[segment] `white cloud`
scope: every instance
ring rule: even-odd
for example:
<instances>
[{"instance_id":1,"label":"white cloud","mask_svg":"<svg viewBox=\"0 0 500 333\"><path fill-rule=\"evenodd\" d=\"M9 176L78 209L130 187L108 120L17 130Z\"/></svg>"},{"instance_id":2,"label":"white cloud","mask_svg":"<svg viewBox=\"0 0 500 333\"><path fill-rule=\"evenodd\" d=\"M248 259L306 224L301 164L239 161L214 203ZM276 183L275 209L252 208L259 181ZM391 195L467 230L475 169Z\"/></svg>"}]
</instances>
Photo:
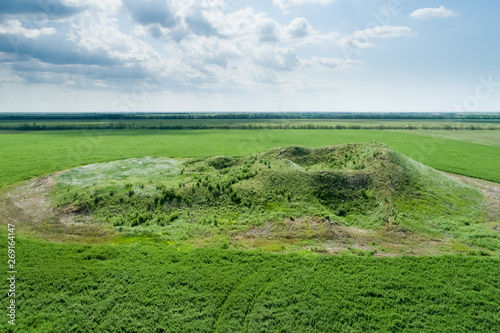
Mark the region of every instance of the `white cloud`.
<instances>
[{"instance_id":1,"label":"white cloud","mask_svg":"<svg viewBox=\"0 0 500 333\"><path fill-rule=\"evenodd\" d=\"M129 89L135 82L149 80L160 90L182 91L187 90L221 91L236 90L258 90L260 84L275 84L278 90L282 87L304 89L303 80L306 74L316 77L331 71L349 71L355 69L357 63L352 60L314 57L314 51L305 52L306 56L299 58L296 52L304 45L319 44L335 40L338 35L334 32L320 32L304 17L293 17L288 23L280 24L265 12L258 11L249 6L242 8L231 7L226 0L146 0L141 6L131 1L66 0L67 4L83 9L70 16L64 16L64 22L58 18L57 25L51 25L52 21L48 19L43 26L51 27L34 30L25 28L22 17L14 24L9 23L11 32L16 29L26 39L49 34L53 34L29 42L19 51L1 45L6 38L0 31L0 55L11 60L5 64L26 83L43 83L58 84L77 89ZM300 1L281 1L286 6L314 3L328 3L333 1ZM5 20L0 29L8 27Z\"/></svg>"},{"instance_id":2,"label":"white cloud","mask_svg":"<svg viewBox=\"0 0 500 333\"><path fill-rule=\"evenodd\" d=\"M224 23L219 28L221 35L234 38L238 38L244 36L255 39L260 42L285 43L296 45L312 45L335 40L339 35L334 32L323 34L318 31L314 30L312 26L307 19L300 17L295 18L287 25L282 26L272 19L262 14L257 14L247 9L242 11L227 15L219 21Z\"/></svg>"},{"instance_id":3,"label":"white cloud","mask_svg":"<svg viewBox=\"0 0 500 333\"><path fill-rule=\"evenodd\" d=\"M337 70L347 72L359 69L360 62L350 59L329 58L323 57L315 57L308 59L303 59L300 61L302 68L328 68Z\"/></svg>"},{"instance_id":4,"label":"white cloud","mask_svg":"<svg viewBox=\"0 0 500 333\"><path fill-rule=\"evenodd\" d=\"M116 13L122 5L122 0L108 0L104 1L100 0L63 0L64 4L70 6L81 8L85 8L89 9L93 11L104 11L109 14Z\"/></svg>"},{"instance_id":5,"label":"white cloud","mask_svg":"<svg viewBox=\"0 0 500 333\"><path fill-rule=\"evenodd\" d=\"M0 72L2 75L0 77L0 87L11 84L18 84L23 83L23 79L20 77L16 75L11 75L13 76L6 75L6 73L1 73L4 71L0 71ZM1 53L0 55L1 57Z\"/></svg>"},{"instance_id":6,"label":"white cloud","mask_svg":"<svg viewBox=\"0 0 500 333\"><path fill-rule=\"evenodd\" d=\"M29 29L24 28L21 22L17 20L9 20L4 23L0 25L0 34L14 35L18 35L30 39L35 39L41 36L46 35L55 34L56 30L53 28Z\"/></svg>"},{"instance_id":7,"label":"white cloud","mask_svg":"<svg viewBox=\"0 0 500 333\"><path fill-rule=\"evenodd\" d=\"M261 20L258 24L258 29L259 41L264 42L276 42L280 41L281 37L281 31L282 29L279 24L275 21L271 19L266 19Z\"/></svg>"},{"instance_id":8,"label":"white cloud","mask_svg":"<svg viewBox=\"0 0 500 333\"><path fill-rule=\"evenodd\" d=\"M332 32L327 34L323 34L313 29L308 20L302 17L298 17L293 19L289 25L283 28L285 37L284 36L283 40L294 44L303 45L319 44L323 42L335 40L338 36L338 33Z\"/></svg>"},{"instance_id":9,"label":"white cloud","mask_svg":"<svg viewBox=\"0 0 500 333\"><path fill-rule=\"evenodd\" d=\"M288 24L287 31L291 38L302 38L316 33L312 28L310 24L305 18L301 17L296 17L298 18L293 19L289 25Z\"/></svg>"},{"instance_id":10,"label":"white cloud","mask_svg":"<svg viewBox=\"0 0 500 333\"><path fill-rule=\"evenodd\" d=\"M343 49L344 53L351 51L355 49L366 49L374 46L375 45L373 41L375 39L382 39L402 37L410 37L415 35L411 29L412 28L401 26L381 26L358 31L356 31L350 35L340 38L337 42Z\"/></svg>"},{"instance_id":11,"label":"white cloud","mask_svg":"<svg viewBox=\"0 0 500 333\"><path fill-rule=\"evenodd\" d=\"M421 20L425 20L433 18L447 18L455 16L459 15L458 14L452 10L447 9L443 6L441 6L437 8L424 8L418 9L411 13L410 16Z\"/></svg>"},{"instance_id":12,"label":"white cloud","mask_svg":"<svg viewBox=\"0 0 500 333\"><path fill-rule=\"evenodd\" d=\"M136 62L149 65L160 61L161 56L147 44L139 39L124 33L119 30L119 23L117 19L111 18L103 14L97 15L89 13L82 14L78 23L72 24L71 28L68 34L68 39L75 43L77 47L96 53L103 53L113 59L119 60L123 62Z\"/></svg>"},{"instance_id":13,"label":"white cloud","mask_svg":"<svg viewBox=\"0 0 500 333\"><path fill-rule=\"evenodd\" d=\"M255 63L265 68L280 71L290 71L297 67L300 63L294 49L286 47L280 47L272 45L264 45L256 50L255 59Z\"/></svg>"},{"instance_id":14,"label":"white cloud","mask_svg":"<svg viewBox=\"0 0 500 333\"><path fill-rule=\"evenodd\" d=\"M303 5L308 4L319 4L324 5L333 3L336 0L273 0L273 3L278 6L282 9L285 10L290 7L294 7Z\"/></svg>"},{"instance_id":15,"label":"white cloud","mask_svg":"<svg viewBox=\"0 0 500 333\"><path fill-rule=\"evenodd\" d=\"M227 68L228 64L231 59L238 59L244 57L243 46L225 39L220 39L213 37L197 37L184 40L175 46L168 46L169 51L176 59L181 60L184 64L203 72L203 68L208 65L209 66L215 65L222 69Z\"/></svg>"}]
</instances>

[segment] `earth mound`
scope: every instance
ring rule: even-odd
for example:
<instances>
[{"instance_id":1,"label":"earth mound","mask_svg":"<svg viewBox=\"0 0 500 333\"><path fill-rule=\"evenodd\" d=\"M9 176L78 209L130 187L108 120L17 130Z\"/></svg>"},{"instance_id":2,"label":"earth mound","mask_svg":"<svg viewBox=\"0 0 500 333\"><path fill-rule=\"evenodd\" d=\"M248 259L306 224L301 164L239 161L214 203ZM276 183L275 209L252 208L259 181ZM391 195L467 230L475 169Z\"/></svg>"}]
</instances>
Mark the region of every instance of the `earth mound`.
<instances>
[{"instance_id":1,"label":"earth mound","mask_svg":"<svg viewBox=\"0 0 500 333\"><path fill-rule=\"evenodd\" d=\"M491 193L466 184L458 179L418 163L380 143L372 142L312 148L294 146L274 149L262 153L239 157L229 156L183 159L143 157L83 166L14 185L0 197L0 218L20 226L22 230L53 241L76 241L88 243L144 241L158 241L177 246L221 246L225 248L256 248L273 251L299 251L308 250L325 253L351 252L358 255L438 254L463 252L489 255L500 252L498 205Z\"/></svg>"},{"instance_id":2,"label":"earth mound","mask_svg":"<svg viewBox=\"0 0 500 333\"><path fill-rule=\"evenodd\" d=\"M59 177L52 193L59 210L70 211L82 217L82 221L108 224L124 232L139 227L167 227L166 234L182 233L181 238L188 238L195 234L214 234L221 230L242 231L269 223L280 223L284 221L307 220L322 221L334 225L374 229L385 226L395 226L408 232L423 232L427 234L451 232L463 226L480 223L482 196L479 191L442 173L414 161L380 143L359 143L324 147L315 149L295 146L275 149L263 153L240 157L221 156L195 159L179 160L164 158L141 158L90 165L70 170Z\"/></svg>"}]
</instances>

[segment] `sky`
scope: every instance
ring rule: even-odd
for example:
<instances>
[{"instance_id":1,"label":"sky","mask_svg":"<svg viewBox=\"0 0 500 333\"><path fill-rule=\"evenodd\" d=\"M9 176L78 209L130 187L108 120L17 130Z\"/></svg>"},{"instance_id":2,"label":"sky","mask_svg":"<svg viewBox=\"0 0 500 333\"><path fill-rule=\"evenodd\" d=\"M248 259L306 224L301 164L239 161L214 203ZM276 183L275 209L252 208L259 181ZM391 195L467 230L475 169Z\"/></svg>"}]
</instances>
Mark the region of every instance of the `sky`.
<instances>
[{"instance_id":1,"label":"sky","mask_svg":"<svg viewBox=\"0 0 500 333\"><path fill-rule=\"evenodd\" d=\"M297 111L448 112L471 112L500 111L500 20L500 1L444 0L440 1L410 0L148 0L1 0L0 5L0 112L115 112L258 111L289 112Z\"/></svg>"}]
</instances>

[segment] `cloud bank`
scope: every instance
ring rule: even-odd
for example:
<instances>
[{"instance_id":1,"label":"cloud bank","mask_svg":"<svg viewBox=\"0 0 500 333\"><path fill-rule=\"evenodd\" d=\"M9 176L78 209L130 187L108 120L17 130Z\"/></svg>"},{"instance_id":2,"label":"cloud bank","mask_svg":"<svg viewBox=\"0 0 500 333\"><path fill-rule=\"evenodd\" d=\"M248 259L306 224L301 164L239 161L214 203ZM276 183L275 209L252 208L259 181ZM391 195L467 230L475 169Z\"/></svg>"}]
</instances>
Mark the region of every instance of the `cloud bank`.
<instances>
[{"instance_id":1,"label":"cloud bank","mask_svg":"<svg viewBox=\"0 0 500 333\"><path fill-rule=\"evenodd\" d=\"M451 17L458 16L458 14L452 10L447 9L443 6L441 6L437 8L424 8L418 9L411 13L410 16L411 17L421 20L426 20L434 18L447 18Z\"/></svg>"},{"instance_id":2,"label":"cloud bank","mask_svg":"<svg viewBox=\"0 0 500 333\"><path fill-rule=\"evenodd\" d=\"M41 83L67 85L73 89L130 89L137 81L154 79L159 89L203 89L211 86L252 88L263 83L292 82L294 78L286 73L315 70L351 71L354 63L333 57L299 56L297 50L304 46L326 45L339 38L336 32L321 33L304 17L292 17L288 23L280 23L264 12L259 12L251 7L238 8L230 6L226 1L188 0L148 0L139 2L130 0L115 0L104 3L98 1L56 0L48 7L42 6L43 2L32 0L23 0L0 7L0 64L5 68L9 68L14 79L29 84ZM326 4L334 1L316 0L282 0L275 3L283 8L311 3Z\"/></svg>"}]
</instances>

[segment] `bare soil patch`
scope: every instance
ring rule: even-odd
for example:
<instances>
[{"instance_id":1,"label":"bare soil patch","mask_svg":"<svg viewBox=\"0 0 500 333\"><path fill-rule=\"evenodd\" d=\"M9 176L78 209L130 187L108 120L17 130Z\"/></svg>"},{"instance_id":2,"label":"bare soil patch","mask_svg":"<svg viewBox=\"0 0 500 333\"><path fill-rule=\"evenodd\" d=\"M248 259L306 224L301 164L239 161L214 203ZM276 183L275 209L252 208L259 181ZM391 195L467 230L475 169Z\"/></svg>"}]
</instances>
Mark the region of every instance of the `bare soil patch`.
<instances>
[{"instance_id":1,"label":"bare soil patch","mask_svg":"<svg viewBox=\"0 0 500 333\"><path fill-rule=\"evenodd\" d=\"M280 243L297 247L306 250L328 254L339 254L346 251L359 255L370 255L384 257L406 254L413 255L435 255L450 252L445 240L427 238L413 233L403 227L389 224L376 230L341 225L333 220L305 217L292 220L288 219L277 223L267 223L262 226L253 227L246 231L233 236L232 241L247 248L265 248ZM314 244L304 244L311 240L314 240Z\"/></svg>"},{"instance_id":2,"label":"bare soil patch","mask_svg":"<svg viewBox=\"0 0 500 333\"><path fill-rule=\"evenodd\" d=\"M62 172L52 174L29 180L18 185L9 187L4 193L0 194L0 221L6 224L9 223L15 225L17 230L28 233L34 233L39 237L55 241L60 241L73 240L93 243L107 240L116 233L102 226L92 225L87 225L75 222L75 218L78 214L74 212L57 209L48 195L51 189L56 184L56 179Z\"/></svg>"}]
</instances>

